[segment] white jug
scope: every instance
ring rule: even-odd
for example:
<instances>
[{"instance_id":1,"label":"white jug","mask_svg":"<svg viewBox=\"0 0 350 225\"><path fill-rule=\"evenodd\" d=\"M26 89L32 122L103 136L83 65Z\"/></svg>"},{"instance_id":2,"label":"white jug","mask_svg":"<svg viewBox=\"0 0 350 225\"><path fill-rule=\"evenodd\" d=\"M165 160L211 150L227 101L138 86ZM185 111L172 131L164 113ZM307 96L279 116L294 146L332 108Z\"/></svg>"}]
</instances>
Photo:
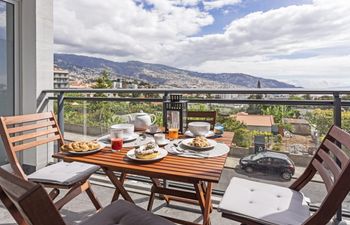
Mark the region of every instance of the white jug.
<instances>
[{"instance_id":1,"label":"white jug","mask_svg":"<svg viewBox=\"0 0 350 225\"><path fill-rule=\"evenodd\" d=\"M128 114L128 122L134 124L135 128L135 130L144 130L148 129L150 125L154 124L156 121L156 116L153 114L147 114L142 111L139 113Z\"/></svg>"}]
</instances>

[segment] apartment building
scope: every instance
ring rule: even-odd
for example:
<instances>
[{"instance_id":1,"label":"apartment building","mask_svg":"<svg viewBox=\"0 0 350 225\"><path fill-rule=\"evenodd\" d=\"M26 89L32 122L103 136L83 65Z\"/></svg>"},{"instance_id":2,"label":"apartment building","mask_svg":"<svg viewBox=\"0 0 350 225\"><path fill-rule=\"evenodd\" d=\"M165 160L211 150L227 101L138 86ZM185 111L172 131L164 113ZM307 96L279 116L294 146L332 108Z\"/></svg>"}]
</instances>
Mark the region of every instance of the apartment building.
<instances>
[{"instance_id":1,"label":"apartment building","mask_svg":"<svg viewBox=\"0 0 350 225\"><path fill-rule=\"evenodd\" d=\"M69 72L66 70L64 70L56 66L54 68L54 74L53 72L54 78L54 89L61 89L68 88L70 87L69 82Z\"/></svg>"}]
</instances>

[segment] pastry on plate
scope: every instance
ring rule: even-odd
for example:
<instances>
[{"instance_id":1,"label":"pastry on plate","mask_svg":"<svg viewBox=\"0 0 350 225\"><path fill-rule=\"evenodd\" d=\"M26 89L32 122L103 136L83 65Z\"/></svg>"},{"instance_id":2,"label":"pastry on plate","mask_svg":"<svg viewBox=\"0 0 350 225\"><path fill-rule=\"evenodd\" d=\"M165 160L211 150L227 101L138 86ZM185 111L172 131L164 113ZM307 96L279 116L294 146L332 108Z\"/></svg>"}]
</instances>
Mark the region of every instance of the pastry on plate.
<instances>
[{"instance_id":1,"label":"pastry on plate","mask_svg":"<svg viewBox=\"0 0 350 225\"><path fill-rule=\"evenodd\" d=\"M153 159L158 157L160 153L159 154L158 146L153 142L151 142L145 145L140 146L139 148L135 149L135 154L136 158L143 159Z\"/></svg>"},{"instance_id":2,"label":"pastry on plate","mask_svg":"<svg viewBox=\"0 0 350 225\"><path fill-rule=\"evenodd\" d=\"M99 144L96 142L89 141L91 142L83 141L76 141L78 142L74 142L67 144L65 144L61 146L61 151L66 152L71 152L69 151L78 152L84 152L94 150L100 148L100 144Z\"/></svg>"},{"instance_id":3,"label":"pastry on plate","mask_svg":"<svg viewBox=\"0 0 350 225\"><path fill-rule=\"evenodd\" d=\"M194 147L198 147L203 148L208 147L210 146L210 142L209 144L208 139L203 136L197 136L199 137L195 137L189 144Z\"/></svg>"}]
</instances>

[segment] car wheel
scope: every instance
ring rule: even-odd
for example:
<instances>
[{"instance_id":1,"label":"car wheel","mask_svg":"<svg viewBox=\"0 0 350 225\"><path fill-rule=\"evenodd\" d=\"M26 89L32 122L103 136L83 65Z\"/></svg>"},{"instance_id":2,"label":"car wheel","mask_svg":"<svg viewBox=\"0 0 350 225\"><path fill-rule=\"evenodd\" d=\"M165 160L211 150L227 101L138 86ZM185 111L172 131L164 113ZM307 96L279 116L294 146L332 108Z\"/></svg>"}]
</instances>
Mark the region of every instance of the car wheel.
<instances>
[{"instance_id":1,"label":"car wheel","mask_svg":"<svg viewBox=\"0 0 350 225\"><path fill-rule=\"evenodd\" d=\"M249 166L248 165L245 169L246 172L248 173L252 173L253 172L253 168Z\"/></svg>"},{"instance_id":2,"label":"car wheel","mask_svg":"<svg viewBox=\"0 0 350 225\"><path fill-rule=\"evenodd\" d=\"M286 171L287 172L283 172L281 175L282 179L287 180L291 180L292 176L292 174L291 173Z\"/></svg>"}]
</instances>

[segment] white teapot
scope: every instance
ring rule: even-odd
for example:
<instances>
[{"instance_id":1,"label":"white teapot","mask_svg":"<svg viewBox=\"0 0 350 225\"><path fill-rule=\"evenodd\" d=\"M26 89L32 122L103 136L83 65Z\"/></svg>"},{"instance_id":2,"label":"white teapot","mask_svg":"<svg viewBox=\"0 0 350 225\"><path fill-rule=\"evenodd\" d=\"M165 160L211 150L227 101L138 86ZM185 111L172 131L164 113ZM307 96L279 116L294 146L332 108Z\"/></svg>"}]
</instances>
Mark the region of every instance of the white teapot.
<instances>
[{"instance_id":1,"label":"white teapot","mask_svg":"<svg viewBox=\"0 0 350 225\"><path fill-rule=\"evenodd\" d=\"M144 130L148 129L150 125L154 124L156 121L156 116L153 114L149 114L145 113L142 111L139 112L141 113L137 113L129 114L128 117L128 122L134 124L135 128L135 130Z\"/></svg>"}]
</instances>

